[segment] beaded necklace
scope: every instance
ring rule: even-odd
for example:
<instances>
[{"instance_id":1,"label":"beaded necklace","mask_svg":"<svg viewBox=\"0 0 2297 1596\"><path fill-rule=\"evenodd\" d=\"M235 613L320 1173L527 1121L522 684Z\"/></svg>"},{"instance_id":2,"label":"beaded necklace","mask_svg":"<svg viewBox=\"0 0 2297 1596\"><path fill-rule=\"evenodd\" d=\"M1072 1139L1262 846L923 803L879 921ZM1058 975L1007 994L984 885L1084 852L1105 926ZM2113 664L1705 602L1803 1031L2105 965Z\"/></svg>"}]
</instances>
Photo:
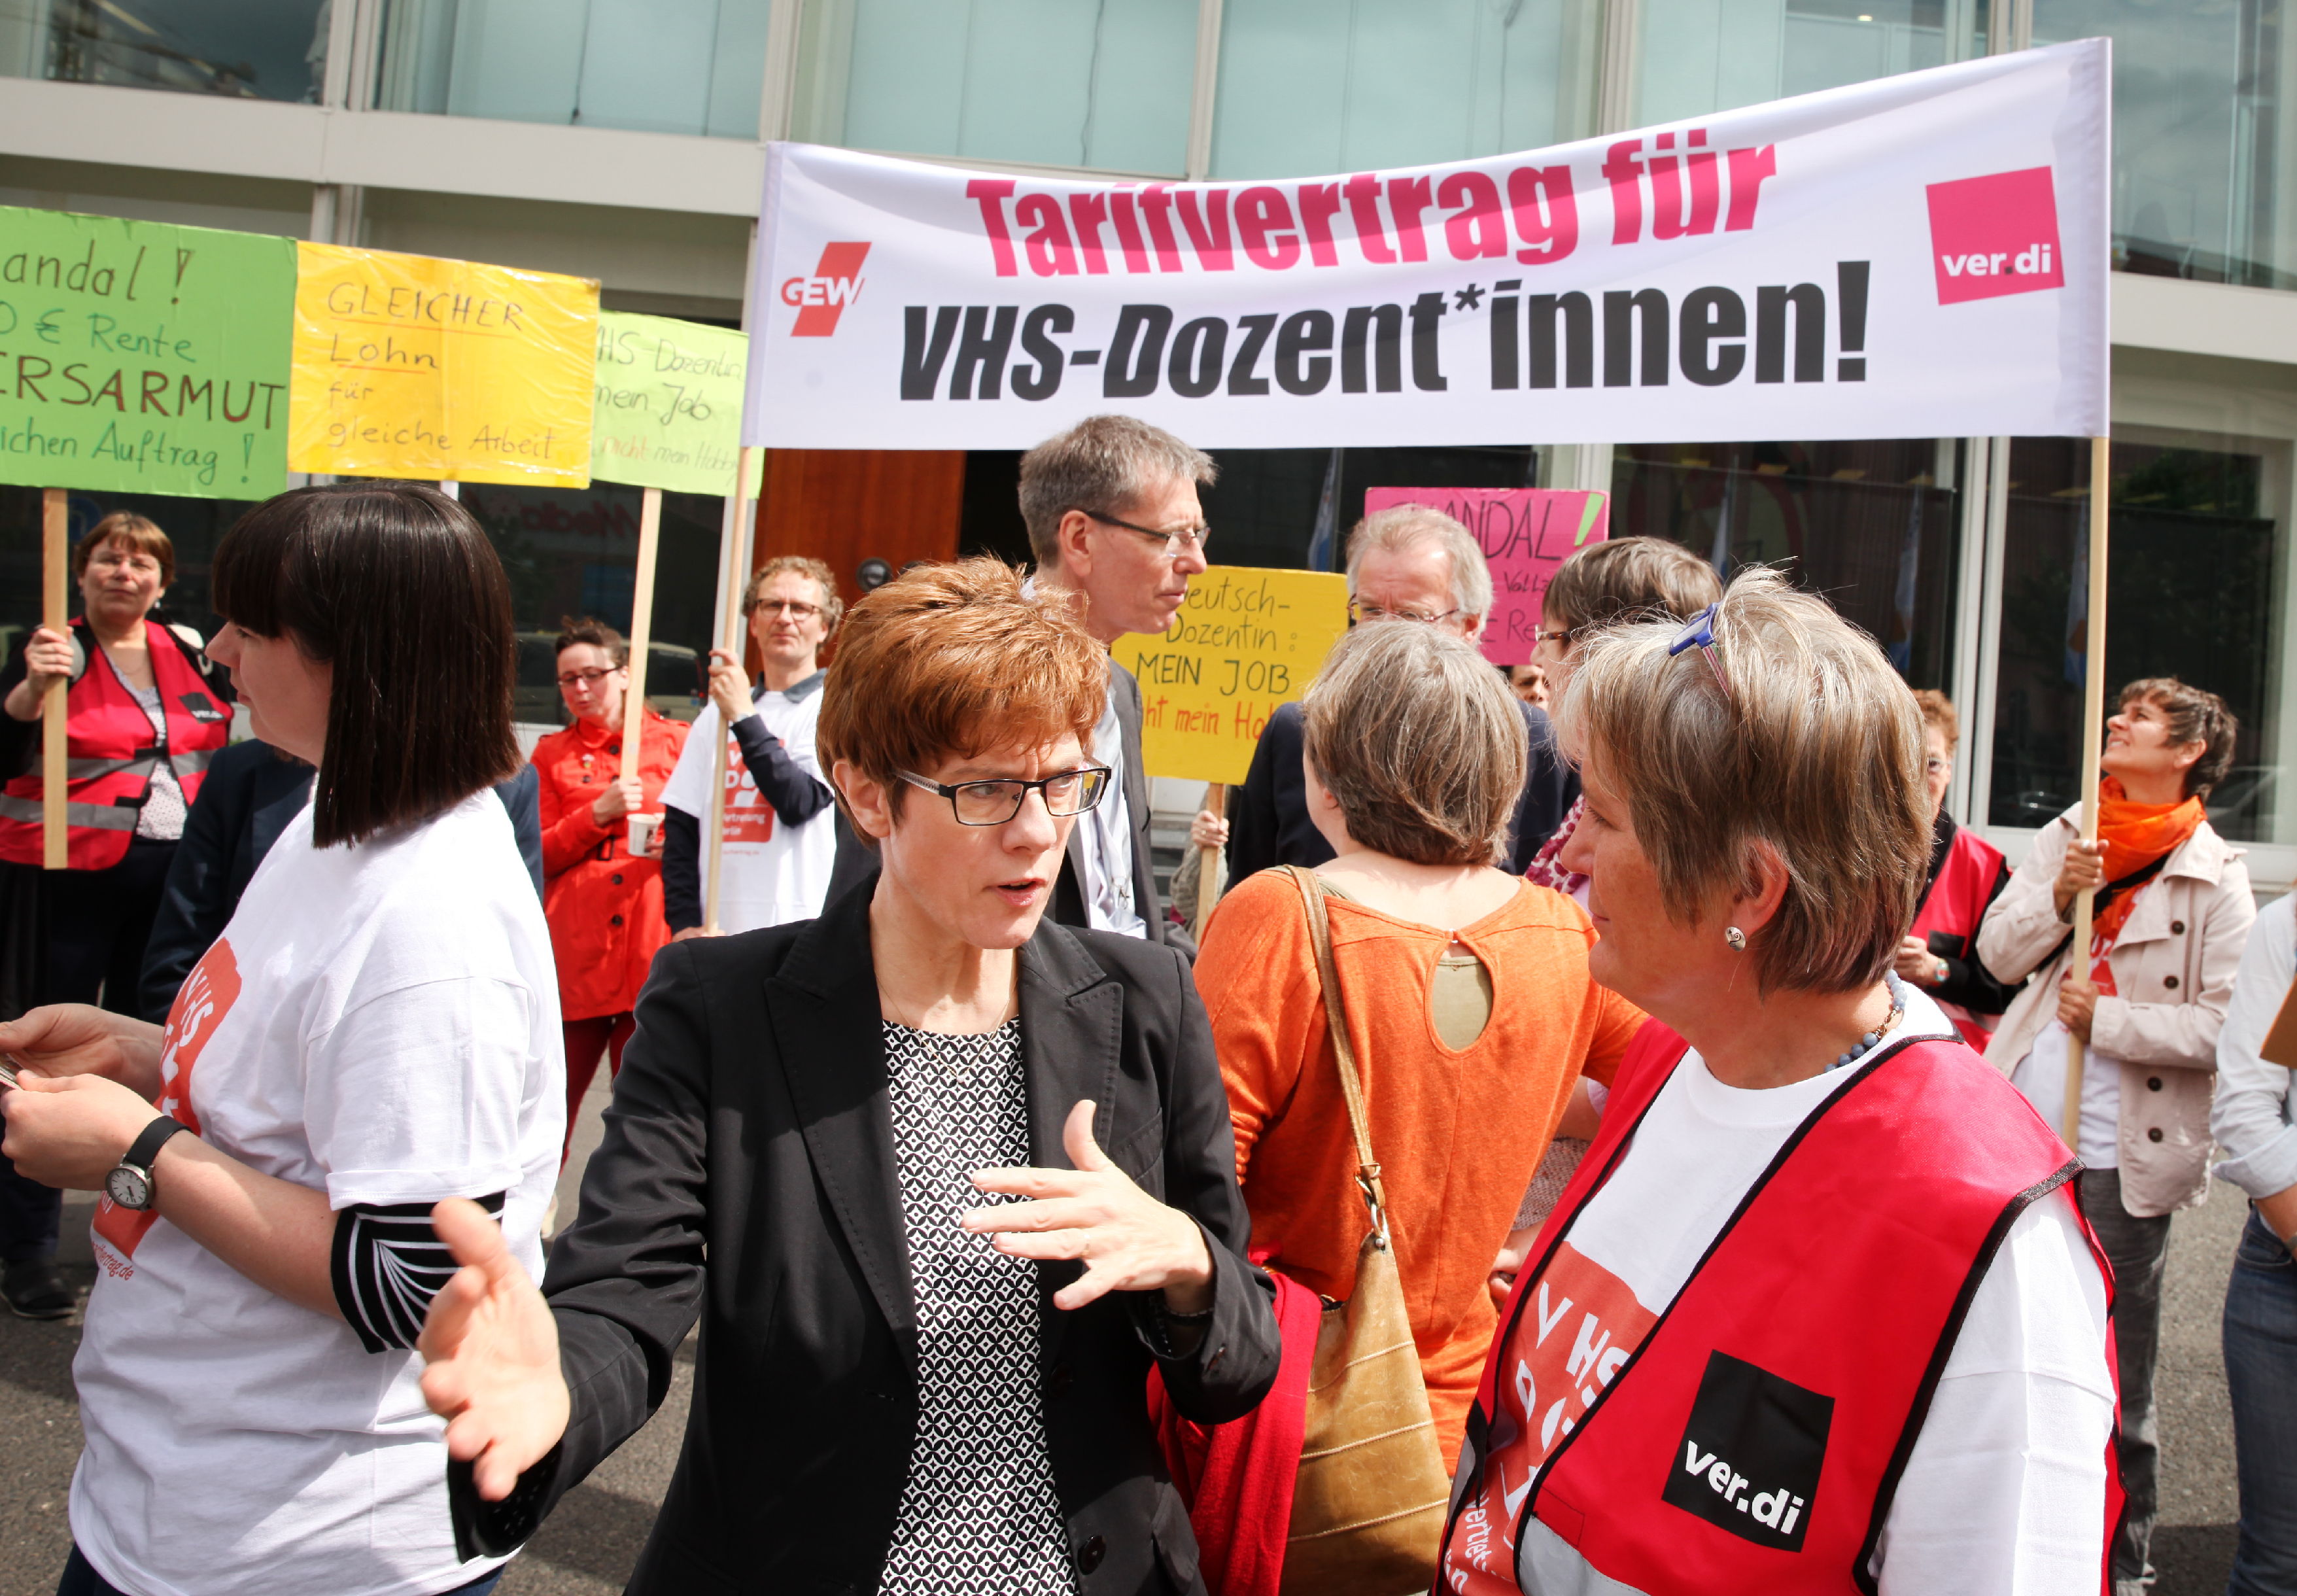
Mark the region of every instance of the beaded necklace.
<instances>
[{"instance_id":1,"label":"beaded necklace","mask_svg":"<svg viewBox=\"0 0 2297 1596\"><path fill-rule=\"evenodd\" d=\"M1877 1046L1885 1034L1896 1027L1905 1015L1907 1000L1907 990L1894 970L1885 970L1885 980L1891 997L1891 1008L1882 1022L1862 1036L1854 1047L1839 1057L1829 1069L1840 1069L1853 1064Z\"/></svg>"}]
</instances>

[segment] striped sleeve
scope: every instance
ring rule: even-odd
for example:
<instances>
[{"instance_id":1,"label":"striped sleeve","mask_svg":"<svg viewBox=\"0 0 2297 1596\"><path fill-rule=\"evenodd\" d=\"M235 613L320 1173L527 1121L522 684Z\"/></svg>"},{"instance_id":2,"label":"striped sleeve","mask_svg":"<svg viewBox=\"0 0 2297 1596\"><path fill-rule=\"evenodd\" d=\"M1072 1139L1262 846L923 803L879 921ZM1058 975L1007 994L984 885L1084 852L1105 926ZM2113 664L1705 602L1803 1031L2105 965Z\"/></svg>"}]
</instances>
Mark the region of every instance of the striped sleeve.
<instances>
[{"instance_id":1,"label":"striped sleeve","mask_svg":"<svg viewBox=\"0 0 2297 1596\"><path fill-rule=\"evenodd\" d=\"M338 1211L332 1248L331 1279L338 1308L369 1353L414 1349L431 1302L458 1268L432 1228L429 1201L387 1205L354 1205ZM499 1222L506 1194L499 1192L474 1199Z\"/></svg>"}]
</instances>

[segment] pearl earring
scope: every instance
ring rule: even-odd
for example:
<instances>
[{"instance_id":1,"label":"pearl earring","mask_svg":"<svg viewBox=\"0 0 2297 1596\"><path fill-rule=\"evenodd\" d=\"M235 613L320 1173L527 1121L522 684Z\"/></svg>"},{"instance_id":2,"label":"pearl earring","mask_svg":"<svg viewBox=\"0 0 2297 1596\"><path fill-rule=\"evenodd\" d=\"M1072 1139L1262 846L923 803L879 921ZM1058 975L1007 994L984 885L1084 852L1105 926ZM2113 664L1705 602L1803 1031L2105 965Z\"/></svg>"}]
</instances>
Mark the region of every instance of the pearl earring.
<instances>
[{"instance_id":1,"label":"pearl earring","mask_svg":"<svg viewBox=\"0 0 2297 1596\"><path fill-rule=\"evenodd\" d=\"M1729 947L1734 951L1743 952L1747 946L1747 939L1744 933L1736 926L1730 926L1725 929L1725 939Z\"/></svg>"}]
</instances>

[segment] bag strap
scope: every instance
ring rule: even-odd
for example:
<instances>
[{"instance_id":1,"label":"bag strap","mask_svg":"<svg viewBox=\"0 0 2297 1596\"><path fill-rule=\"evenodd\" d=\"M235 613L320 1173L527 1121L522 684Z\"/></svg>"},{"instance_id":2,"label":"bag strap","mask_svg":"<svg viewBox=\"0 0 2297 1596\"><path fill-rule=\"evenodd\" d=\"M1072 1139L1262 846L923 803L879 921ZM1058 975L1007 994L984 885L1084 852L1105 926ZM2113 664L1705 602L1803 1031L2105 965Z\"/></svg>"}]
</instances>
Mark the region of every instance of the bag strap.
<instances>
[{"instance_id":1,"label":"bag strap","mask_svg":"<svg viewBox=\"0 0 2297 1596\"><path fill-rule=\"evenodd\" d=\"M1389 1238L1386 1199L1380 1169L1369 1139L1359 1066L1346 1028L1332 950L1323 884L1313 870L1287 865L1304 898L1315 954L1329 1030L1334 1044L1337 1068L1357 1156L1356 1181L1383 1247Z\"/></svg>"}]
</instances>

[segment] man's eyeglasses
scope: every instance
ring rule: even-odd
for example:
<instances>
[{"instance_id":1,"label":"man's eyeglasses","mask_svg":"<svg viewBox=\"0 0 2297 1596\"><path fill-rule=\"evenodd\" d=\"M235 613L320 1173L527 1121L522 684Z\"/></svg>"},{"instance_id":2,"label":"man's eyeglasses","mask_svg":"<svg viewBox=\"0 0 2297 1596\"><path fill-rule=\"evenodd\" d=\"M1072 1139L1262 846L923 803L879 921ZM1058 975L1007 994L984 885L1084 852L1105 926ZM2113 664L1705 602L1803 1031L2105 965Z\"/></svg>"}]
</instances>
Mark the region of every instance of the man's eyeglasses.
<instances>
[{"instance_id":1,"label":"man's eyeglasses","mask_svg":"<svg viewBox=\"0 0 2297 1596\"><path fill-rule=\"evenodd\" d=\"M753 612L770 614L786 613L791 619L802 621L815 618L821 613L821 605L801 601L759 598L753 603Z\"/></svg>"},{"instance_id":2,"label":"man's eyeglasses","mask_svg":"<svg viewBox=\"0 0 2297 1596\"><path fill-rule=\"evenodd\" d=\"M596 669L572 671L557 675L556 683L564 689L571 689L579 685L585 687L594 687L598 681L622 668L617 667L612 670Z\"/></svg>"},{"instance_id":3,"label":"man's eyeglasses","mask_svg":"<svg viewBox=\"0 0 2297 1596\"><path fill-rule=\"evenodd\" d=\"M1204 525L1165 531L1146 527L1096 512L1086 510L1082 512L1091 520L1156 540L1163 544L1165 557L1174 560L1188 547L1201 552L1208 542L1211 529Z\"/></svg>"},{"instance_id":4,"label":"man's eyeglasses","mask_svg":"<svg viewBox=\"0 0 2297 1596\"><path fill-rule=\"evenodd\" d=\"M1734 702L1730 685L1717 654L1714 624L1719 612L1719 602L1708 605L1689 621L1668 646L1667 654L1673 658L1696 646L1703 654L1727 702Z\"/></svg>"},{"instance_id":5,"label":"man's eyeglasses","mask_svg":"<svg viewBox=\"0 0 2297 1596\"><path fill-rule=\"evenodd\" d=\"M1365 623L1387 621L1402 621L1429 624L1439 624L1462 614L1462 610L1455 608L1440 613L1432 613L1409 608L1390 608L1351 599L1347 607L1351 623Z\"/></svg>"},{"instance_id":6,"label":"man's eyeglasses","mask_svg":"<svg viewBox=\"0 0 2297 1596\"><path fill-rule=\"evenodd\" d=\"M970 827L995 827L1014 819L1032 789L1041 794L1050 816L1066 818L1093 810L1107 792L1111 772L1107 767L1094 766L1062 772L1035 781L1005 777L944 785L902 769L895 772L901 779L949 801L958 823Z\"/></svg>"}]
</instances>

